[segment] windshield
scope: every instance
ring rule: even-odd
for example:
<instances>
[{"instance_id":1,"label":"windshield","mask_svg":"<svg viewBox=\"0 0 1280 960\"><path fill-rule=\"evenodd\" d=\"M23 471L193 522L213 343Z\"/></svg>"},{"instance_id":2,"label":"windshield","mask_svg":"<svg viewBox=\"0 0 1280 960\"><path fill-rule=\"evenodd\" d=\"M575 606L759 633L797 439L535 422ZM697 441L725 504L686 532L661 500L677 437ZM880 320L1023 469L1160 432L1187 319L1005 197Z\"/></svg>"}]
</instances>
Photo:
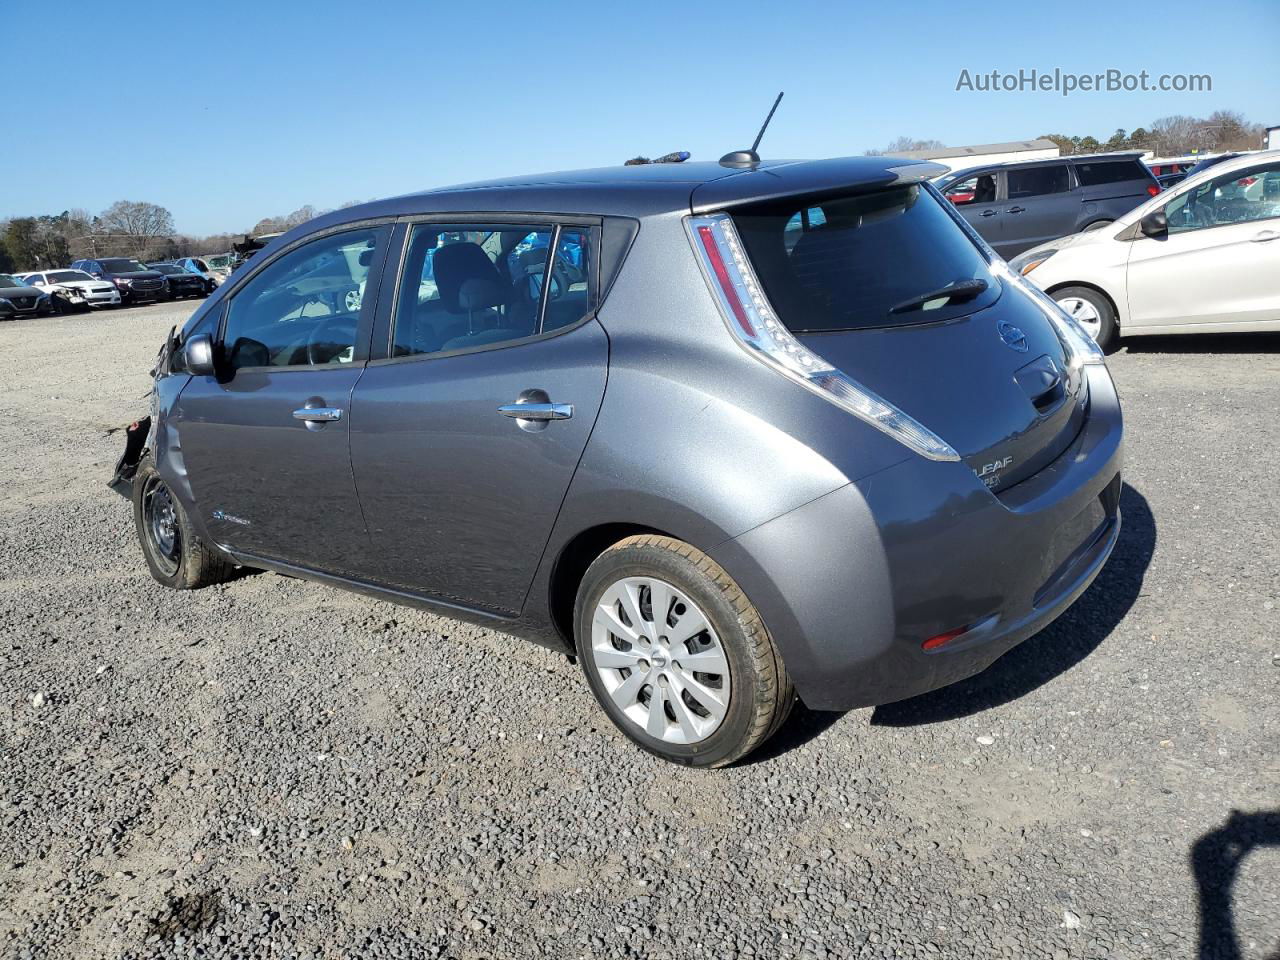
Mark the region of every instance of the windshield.
<instances>
[{"instance_id":1,"label":"windshield","mask_svg":"<svg viewBox=\"0 0 1280 960\"><path fill-rule=\"evenodd\" d=\"M927 187L912 185L879 191L820 198L789 198L746 207L733 213L733 221L779 318L794 333L819 333L937 321L965 315L989 305L999 296L999 288L982 253Z\"/></svg>"},{"instance_id":2,"label":"windshield","mask_svg":"<svg viewBox=\"0 0 1280 960\"><path fill-rule=\"evenodd\" d=\"M144 272L148 270L148 268L136 260L121 258L115 258L111 259L104 259L100 261L105 271L113 273Z\"/></svg>"},{"instance_id":3,"label":"windshield","mask_svg":"<svg viewBox=\"0 0 1280 960\"><path fill-rule=\"evenodd\" d=\"M19 287L26 285L12 276L5 274L0 274L0 287Z\"/></svg>"},{"instance_id":4,"label":"windshield","mask_svg":"<svg viewBox=\"0 0 1280 960\"><path fill-rule=\"evenodd\" d=\"M94 279L87 274L81 271L75 270L68 270L64 271L59 271L48 274L48 282L53 283L80 282Z\"/></svg>"},{"instance_id":5,"label":"windshield","mask_svg":"<svg viewBox=\"0 0 1280 960\"><path fill-rule=\"evenodd\" d=\"M152 264L149 268L167 275L184 274L188 272L174 265L168 264Z\"/></svg>"}]
</instances>

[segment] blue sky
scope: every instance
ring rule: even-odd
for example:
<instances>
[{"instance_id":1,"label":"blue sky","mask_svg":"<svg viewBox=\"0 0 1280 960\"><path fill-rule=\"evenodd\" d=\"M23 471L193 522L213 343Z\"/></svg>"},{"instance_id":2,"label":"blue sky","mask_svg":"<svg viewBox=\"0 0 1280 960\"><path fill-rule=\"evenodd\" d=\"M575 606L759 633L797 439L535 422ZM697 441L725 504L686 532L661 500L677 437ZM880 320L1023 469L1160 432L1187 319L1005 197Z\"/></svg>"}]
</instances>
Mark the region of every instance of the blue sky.
<instances>
[{"instance_id":1,"label":"blue sky","mask_svg":"<svg viewBox=\"0 0 1280 960\"><path fill-rule=\"evenodd\" d=\"M1204 115L1219 107L1240 110L1252 121L1280 125L1280 71L1275 69L1274 38L1280 34L1280 4L1273 0L1029 3L1006 5L716 2L475 2L471 3L230 0L196 5L128 3L103 16L101 3L50 5L7 0L5 71L10 131L0 149L0 216L52 213L79 206L96 213L117 199L146 200L169 207L183 233L243 230L264 216L514 173L620 163L630 156L686 149L704 160L749 143L778 89L787 93L761 150L768 157L853 155L905 134L956 145L1029 138L1048 132L1105 135L1174 113ZM973 93L954 90L960 71L1055 69L1082 73L1107 70L1211 74L1212 93Z\"/></svg>"}]
</instances>

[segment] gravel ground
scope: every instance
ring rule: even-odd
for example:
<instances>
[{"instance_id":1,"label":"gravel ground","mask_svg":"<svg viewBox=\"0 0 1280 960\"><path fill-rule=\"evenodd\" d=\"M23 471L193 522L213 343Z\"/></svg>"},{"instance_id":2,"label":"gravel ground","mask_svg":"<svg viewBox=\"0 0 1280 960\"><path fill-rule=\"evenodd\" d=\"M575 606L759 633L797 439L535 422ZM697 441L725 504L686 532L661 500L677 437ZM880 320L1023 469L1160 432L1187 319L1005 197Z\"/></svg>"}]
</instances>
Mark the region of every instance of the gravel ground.
<instances>
[{"instance_id":1,"label":"gravel ground","mask_svg":"<svg viewBox=\"0 0 1280 960\"><path fill-rule=\"evenodd\" d=\"M834 716L799 710L777 740L744 766L708 774L667 765L632 748L606 724L575 667L547 651L449 620L276 575L247 575L225 586L183 595L163 590L146 575L126 503L103 486L124 439L112 431L146 412L147 370L165 331L188 307L154 306L90 316L0 324L0 442L8 456L0 513L0 956L21 958L166 957L1044 957L1053 958L1280 957L1280 639L1276 629L1280 559L1280 337L1140 341L1111 360L1129 418L1123 538L1101 579L1059 622L971 681L906 703Z\"/></svg>"}]
</instances>

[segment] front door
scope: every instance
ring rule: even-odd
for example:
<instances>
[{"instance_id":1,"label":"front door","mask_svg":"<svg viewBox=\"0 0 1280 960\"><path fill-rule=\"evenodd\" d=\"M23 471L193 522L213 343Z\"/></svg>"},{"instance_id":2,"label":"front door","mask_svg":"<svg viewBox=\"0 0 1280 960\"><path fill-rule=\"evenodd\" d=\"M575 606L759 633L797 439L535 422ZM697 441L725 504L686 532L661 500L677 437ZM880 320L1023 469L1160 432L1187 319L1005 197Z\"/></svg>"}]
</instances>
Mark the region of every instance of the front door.
<instances>
[{"instance_id":1,"label":"front door","mask_svg":"<svg viewBox=\"0 0 1280 960\"><path fill-rule=\"evenodd\" d=\"M371 226L331 233L279 255L233 292L224 314L218 348L219 376L191 378L171 413L197 505L212 536L223 545L240 552L340 574L355 574L368 554L367 536L351 475L349 440L351 392L364 370L373 305L363 294L371 273L376 280L390 227Z\"/></svg>"},{"instance_id":2,"label":"front door","mask_svg":"<svg viewBox=\"0 0 1280 960\"><path fill-rule=\"evenodd\" d=\"M506 615L519 613L602 401L608 360L608 338L594 316L598 230L583 225L431 223L412 228L385 359L372 361L352 397L352 456L354 472L382 582L451 604Z\"/></svg>"},{"instance_id":3,"label":"front door","mask_svg":"<svg viewBox=\"0 0 1280 960\"><path fill-rule=\"evenodd\" d=\"M1003 240L1004 219L1001 205L997 203L999 176L998 171L988 171L975 174L948 187L943 193L969 224L994 248L999 250Z\"/></svg>"},{"instance_id":4,"label":"front door","mask_svg":"<svg viewBox=\"0 0 1280 960\"><path fill-rule=\"evenodd\" d=\"M1131 325L1136 327L1175 324L1245 323L1280 320L1280 287L1274 279L1280 275L1280 160L1225 174L1199 186L1180 193L1164 206L1170 232L1164 240L1141 236L1133 242L1127 272Z\"/></svg>"}]
</instances>

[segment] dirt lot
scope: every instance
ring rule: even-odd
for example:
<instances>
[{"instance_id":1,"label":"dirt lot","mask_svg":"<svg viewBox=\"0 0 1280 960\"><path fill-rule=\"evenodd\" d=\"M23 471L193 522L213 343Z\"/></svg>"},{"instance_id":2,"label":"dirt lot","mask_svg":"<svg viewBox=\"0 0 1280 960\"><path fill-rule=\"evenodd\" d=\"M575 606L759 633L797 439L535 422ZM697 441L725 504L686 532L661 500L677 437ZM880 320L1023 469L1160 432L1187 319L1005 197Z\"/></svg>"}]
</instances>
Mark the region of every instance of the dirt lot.
<instances>
[{"instance_id":1,"label":"dirt lot","mask_svg":"<svg viewBox=\"0 0 1280 960\"><path fill-rule=\"evenodd\" d=\"M824 957L1277 958L1280 940L1280 337L1140 341L1111 361L1129 418L1123 540L1102 577L1062 620L970 682L907 703L835 716L800 710L775 743L746 766L710 774L674 768L635 751L604 722L576 669L546 651L448 620L275 575L253 575L196 594L167 593L146 576L126 503L103 486L123 439L111 431L146 412L147 371L165 330L189 308L158 306L79 317L0 324L0 446L6 455L0 513L0 957Z\"/></svg>"}]
</instances>

